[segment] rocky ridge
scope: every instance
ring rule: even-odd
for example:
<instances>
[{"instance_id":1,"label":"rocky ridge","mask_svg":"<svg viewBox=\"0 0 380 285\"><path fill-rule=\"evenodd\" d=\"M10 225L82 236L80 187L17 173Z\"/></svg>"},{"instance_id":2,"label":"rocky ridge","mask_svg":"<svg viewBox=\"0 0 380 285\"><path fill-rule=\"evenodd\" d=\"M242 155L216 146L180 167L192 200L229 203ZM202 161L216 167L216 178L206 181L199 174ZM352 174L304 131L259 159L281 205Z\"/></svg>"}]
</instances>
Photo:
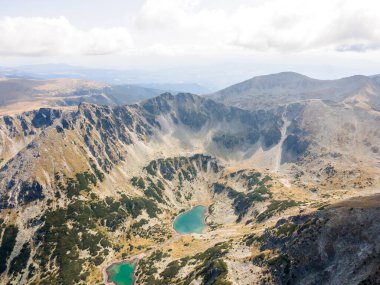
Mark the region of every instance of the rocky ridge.
<instances>
[{"instance_id":1,"label":"rocky ridge","mask_svg":"<svg viewBox=\"0 0 380 285\"><path fill-rule=\"evenodd\" d=\"M350 229L346 224L350 217L333 210L321 210L328 204L362 193L370 193L379 183L376 169L378 134L375 127L378 118L356 109L341 109L339 104L322 101L288 104L265 110L243 110L190 94L173 95L166 93L138 104L113 107L82 103L75 112L43 109L16 116L3 116L0 120L1 147L0 192L1 241L0 255L4 261L0 268L3 283L18 284L99 284L103 282L102 269L115 260L140 256L138 279L140 284L249 284L297 282L305 281L302 268L270 261L277 255L287 255L289 260L297 260L301 254L294 249L305 240L315 247L306 234L293 241L289 238L291 231L281 226L290 223L290 229L301 227L320 209L319 215L343 220L336 227ZM177 214L197 204L205 205L209 208L208 229L203 235L178 236L170 225ZM361 280L376 280L376 271L361 271ZM272 238L279 228L289 234L284 240ZM345 119L354 115L358 120L355 126L347 125ZM326 118L333 126L337 136L331 135L332 128L323 124ZM319 118L308 116L317 110L325 110ZM295 216L284 222L280 220L282 216ZM313 280L322 280L318 270ZM356 153L351 153L350 148L359 146ZM337 240L340 245L353 240ZM340 114L333 119L338 105ZM328 229L329 225L323 220L322 226ZM335 264L342 251L331 262ZM354 140L348 130L353 132Z\"/></svg>"}]
</instances>

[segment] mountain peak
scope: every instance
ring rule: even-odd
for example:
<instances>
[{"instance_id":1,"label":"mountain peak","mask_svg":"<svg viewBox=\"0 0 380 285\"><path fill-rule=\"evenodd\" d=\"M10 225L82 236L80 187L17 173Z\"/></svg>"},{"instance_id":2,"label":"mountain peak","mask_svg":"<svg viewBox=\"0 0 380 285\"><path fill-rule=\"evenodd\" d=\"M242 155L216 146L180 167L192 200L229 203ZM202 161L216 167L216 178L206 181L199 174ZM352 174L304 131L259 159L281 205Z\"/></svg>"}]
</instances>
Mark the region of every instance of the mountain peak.
<instances>
[{"instance_id":1,"label":"mountain peak","mask_svg":"<svg viewBox=\"0 0 380 285\"><path fill-rule=\"evenodd\" d=\"M272 88L279 85L282 86L289 85L301 82L309 82L320 81L295 72L287 71L289 72L283 72L272 74L257 76L232 86L235 86L243 84L247 87L253 87L261 89L268 88Z\"/></svg>"},{"instance_id":2,"label":"mountain peak","mask_svg":"<svg viewBox=\"0 0 380 285\"><path fill-rule=\"evenodd\" d=\"M285 71L283 72L282 72L271 74L256 76L250 79L263 78L278 78L295 79L313 79L307 76L296 72L289 71ZM316 80L315 78L314 80Z\"/></svg>"},{"instance_id":3,"label":"mountain peak","mask_svg":"<svg viewBox=\"0 0 380 285\"><path fill-rule=\"evenodd\" d=\"M375 77L369 77L361 75L357 75L336 80L324 80L314 79L298 73L292 72L280 72L280 73L258 76L226 88L210 95L210 98L225 104L247 109L258 108L274 108L275 106L288 104L310 100L326 100L339 103L356 96L359 90L367 90L375 84L375 89L378 84Z\"/></svg>"}]
</instances>

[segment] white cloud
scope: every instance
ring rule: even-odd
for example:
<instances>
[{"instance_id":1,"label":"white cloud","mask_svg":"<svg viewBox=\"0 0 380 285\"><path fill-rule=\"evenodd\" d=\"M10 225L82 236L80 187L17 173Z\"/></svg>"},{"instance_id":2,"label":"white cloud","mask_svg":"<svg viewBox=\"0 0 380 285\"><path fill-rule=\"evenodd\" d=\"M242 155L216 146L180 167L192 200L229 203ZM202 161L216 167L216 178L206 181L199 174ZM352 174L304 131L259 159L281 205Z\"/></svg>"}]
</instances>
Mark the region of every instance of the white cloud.
<instances>
[{"instance_id":1,"label":"white cloud","mask_svg":"<svg viewBox=\"0 0 380 285\"><path fill-rule=\"evenodd\" d=\"M117 27L105 29L103 28L94 28L87 31L81 30L72 25L65 17L52 18L30 17L4 17L0 19L0 55L7 55L41 56L50 55L93 55L110 54L122 52L131 47L132 41L130 34L125 28Z\"/></svg>"},{"instance_id":2,"label":"white cloud","mask_svg":"<svg viewBox=\"0 0 380 285\"><path fill-rule=\"evenodd\" d=\"M380 49L380 19L377 14L380 8L380 3L376 1L361 0L363 1L345 1L344 3L337 12L326 24L323 31L316 40L318 45L326 46L339 51L359 51L376 50Z\"/></svg>"},{"instance_id":3,"label":"white cloud","mask_svg":"<svg viewBox=\"0 0 380 285\"><path fill-rule=\"evenodd\" d=\"M334 51L357 51L376 50L380 49L380 18L377 14L380 9L380 2L371 0L320 0L316 1L294 0L265 0L251 1L237 0L234 8L224 9L222 5L207 6L206 1L186 0L146 0L136 20L137 26L141 31L153 31L164 39L167 46L180 46L189 51L196 45L198 49L217 52L237 48L262 52L272 51L277 52Z\"/></svg>"},{"instance_id":4,"label":"white cloud","mask_svg":"<svg viewBox=\"0 0 380 285\"><path fill-rule=\"evenodd\" d=\"M380 2L373 0L243 0L213 0L145 0L142 6L134 5L135 9L132 14L137 15L134 22L130 19L118 19L113 22L120 27L83 29L74 25L65 17L48 18L36 17L0 17L0 55L23 55L27 56L64 55L98 55L119 53L130 56L153 55L195 55L199 56L220 55L245 55L252 52L268 53L353 52L380 51L380 18L377 14L380 9ZM124 4L126 10L133 4ZM98 23L94 18L92 23Z\"/></svg>"}]
</instances>

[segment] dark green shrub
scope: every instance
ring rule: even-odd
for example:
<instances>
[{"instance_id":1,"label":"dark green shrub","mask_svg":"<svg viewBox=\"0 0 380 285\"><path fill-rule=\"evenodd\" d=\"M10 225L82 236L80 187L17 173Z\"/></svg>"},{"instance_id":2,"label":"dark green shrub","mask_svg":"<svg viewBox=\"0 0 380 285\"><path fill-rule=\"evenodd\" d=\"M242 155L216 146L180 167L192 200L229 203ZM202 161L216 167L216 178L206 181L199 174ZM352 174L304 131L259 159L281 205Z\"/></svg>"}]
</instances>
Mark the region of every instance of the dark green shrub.
<instances>
[{"instance_id":1,"label":"dark green shrub","mask_svg":"<svg viewBox=\"0 0 380 285\"><path fill-rule=\"evenodd\" d=\"M0 274L2 274L6 269L6 264L8 259L12 252L16 242L16 238L18 233L18 229L16 225L10 225L5 228L1 244L0 251Z\"/></svg>"}]
</instances>

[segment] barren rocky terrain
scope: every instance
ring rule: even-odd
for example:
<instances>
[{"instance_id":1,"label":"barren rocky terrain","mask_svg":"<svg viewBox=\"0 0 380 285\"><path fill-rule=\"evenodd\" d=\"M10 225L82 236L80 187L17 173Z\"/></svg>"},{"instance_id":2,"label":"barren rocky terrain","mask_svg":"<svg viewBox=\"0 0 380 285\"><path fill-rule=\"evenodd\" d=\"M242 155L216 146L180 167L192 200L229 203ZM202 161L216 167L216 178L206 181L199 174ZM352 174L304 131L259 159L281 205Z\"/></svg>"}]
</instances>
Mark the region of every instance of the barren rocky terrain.
<instances>
[{"instance_id":1,"label":"barren rocky terrain","mask_svg":"<svg viewBox=\"0 0 380 285\"><path fill-rule=\"evenodd\" d=\"M286 99L262 105L254 93L244 92L246 83L233 88L234 92L221 91L222 97L211 99L190 94L164 94L132 105L112 106L82 102L75 110L46 108L0 117L0 264L1 284L104 284L106 267L119 260L138 258L137 284L343 284L376 284L379 280L378 204L380 155L380 118L376 108L379 97L374 88L371 99L356 88L362 81L341 84L326 82L319 83L307 78L304 84L287 75L268 85L267 80L255 79L251 85L259 80L260 88ZM202 234L178 235L171 224L176 216L196 205L208 207L207 228ZM301 98L286 87L307 94ZM236 104L241 96L247 103ZM317 94L328 91L331 96Z\"/></svg>"}]
</instances>

